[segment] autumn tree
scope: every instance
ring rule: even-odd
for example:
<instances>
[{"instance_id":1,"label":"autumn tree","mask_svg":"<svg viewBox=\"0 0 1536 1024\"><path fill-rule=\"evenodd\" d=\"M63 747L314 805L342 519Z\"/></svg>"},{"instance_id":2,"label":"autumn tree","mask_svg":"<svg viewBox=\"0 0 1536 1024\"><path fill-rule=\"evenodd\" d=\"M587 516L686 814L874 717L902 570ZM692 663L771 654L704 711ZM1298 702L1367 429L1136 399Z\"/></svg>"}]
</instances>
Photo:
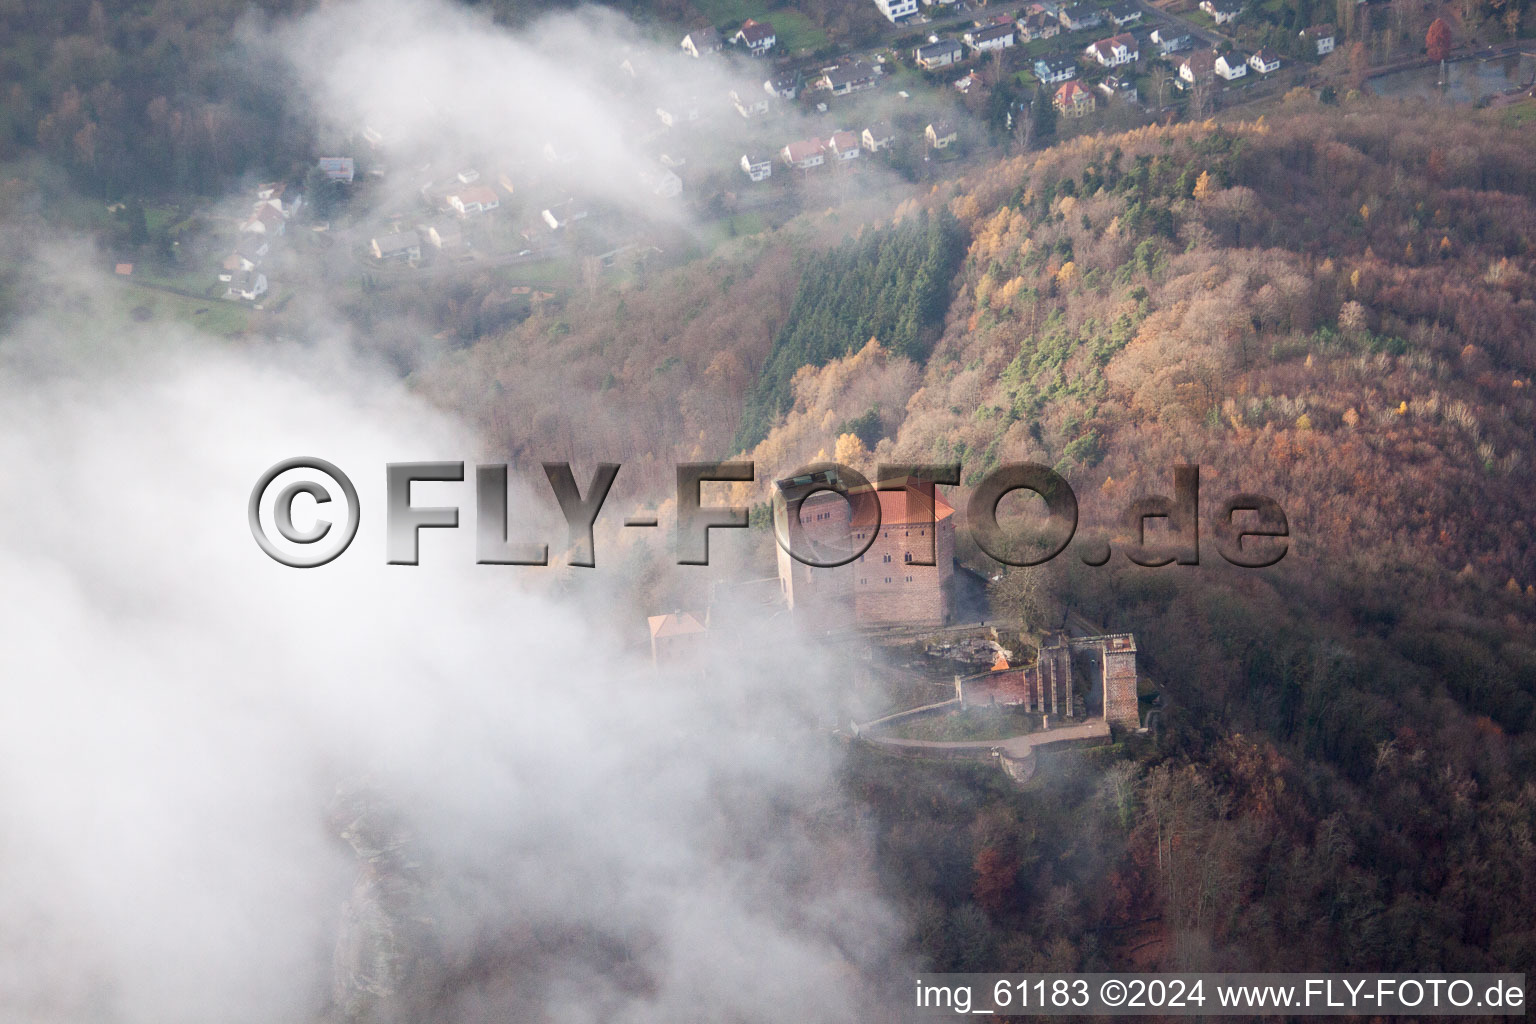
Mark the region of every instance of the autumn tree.
<instances>
[{"instance_id":1,"label":"autumn tree","mask_svg":"<svg viewBox=\"0 0 1536 1024\"><path fill-rule=\"evenodd\" d=\"M1426 34L1426 47L1429 58L1436 62L1444 61L1448 58L1452 45L1452 37L1450 29L1446 22L1441 18L1436 18L1431 24Z\"/></svg>"}]
</instances>

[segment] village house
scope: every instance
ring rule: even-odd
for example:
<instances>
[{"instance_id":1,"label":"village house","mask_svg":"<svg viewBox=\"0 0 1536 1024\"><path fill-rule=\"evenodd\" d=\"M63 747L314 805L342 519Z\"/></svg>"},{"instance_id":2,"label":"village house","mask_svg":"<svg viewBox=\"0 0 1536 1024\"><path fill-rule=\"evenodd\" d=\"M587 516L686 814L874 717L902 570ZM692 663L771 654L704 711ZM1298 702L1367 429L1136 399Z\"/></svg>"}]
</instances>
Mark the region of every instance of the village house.
<instances>
[{"instance_id":1,"label":"village house","mask_svg":"<svg viewBox=\"0 0 1536 1024\"><path fill-rule=\"evenodd\" d=\"M573 197L541 211L541 218L551 231L559 231L574 223L587 218L588 212L585 208L579 205Z\"/></svg>"},{"instance_id":2,"label":"village house","mask_svg":"<svg viewBox=\"0 0 1536 1024\"><path fill-rule=\"evenodd\" d=\"M903 18L909 17L917 13L918 7L918 0L873 0L883 16L893 24Z\"/></svg>"},{"instance_id":3,"label":"village house","mask_svg":"<svg viewBox=\"0 0 1536 1024\"><path fill-rule=\"evenodd\" d=\"M286 219L281 212L269 203L263 202L257 204L247 219L241 223L239 230L243 233L250 233L275 236L284 234L286 226Z\"/></svg>"},{"instance_id":4,"label":"village house","mask_svg":"<svg viewBox=\"0 0 1536 1024\"><path fill-rule=\"evenodd\" d=\"M732 42L746 47L753 57L766 56L776 44L776 35L770 22L759 22L749 18L745 21L732 38Z\"/></svg>"},{"instance_id":5,"label":"village house","mask_svg":"<svg viewBox=\"0 0 1536 1024\"><path fill-rule=\"evenodd\" d=\"M1180 80L1191 85L1211 82L1214 78L1216 53L1211 50L1197 50L1178 60L1178 72Z\"/></svg>"},{"instance_id":6,"label":"village house","mask_svg":"<svg viewBox=\"0 0 1536 1024\"><path fill-rule=\"evenodd\" d=\"M664 101L664 105L656 107L656 115L667 128L676 128L697 123L703 118L703 108L696 96L686 96Z\"/></svg>"},{"instance_id":7,"label":"village house","mask_svg":"<svg viewBox=\"0 0 1536 1024\"><path fill-rule=\"evenodd\" d=\"M913 54L916 65L926 71L949 66L960 60L963 54L963 48L958 41L950 39L934 41L914 49Z\"/></svg>"},{"instance_id":8,"label":"village house","mask_svg":"<svg viewBox=\"0 0 1536 1024\"><path fill-rule=\"evenodd\" d=\"M1138 45L1134 36L1128 33L1121 33L1109 38L1098 41L1088 46L1085 53L1106 67L1117 67L1137 61L1139 57Z\"/></svg>"},{"instance_id":9,"label":"village house","mask_svg":"<svg viewBox=\"0 0 1536 1024\"><path fill-rule=\"evenodd\" d=\"M1227 81L1231 81L1243 77L1247 74L1247 56L1238 51L1225 51L1215 59L1214 66L1215 73Z\"/></svg>"},{"instance_id":10,"label":"village house","mask_svg":"<svg viewBox=\"0 0 1536 1024\"><path fill-rule=\"evenodd\" d=\"M445 220L418 225L418 232L421 238L438 250L456 249L464 244L463 229L460 222Z\"/></svg>"},{"instance_id":11,"label":"village house","mask_svg":"<svg viewBox=\"0 0 1536 1024\"><path fill-rule=\"evenodd\" d=\"M965 32L963 38L966 44L978 53L992 52L1012 47L1015 42L1015 29L1010 21L1004 24L995 24Z\"/></svg>"},{"instance_id":12,"label":"village house","mask_svg":"<svg viewBox=\"0 0 1536 1024\"><path fill-rule=\"evenodd\" d=\"M1036 61L1034 67L1034 74L1039 81L1045 84L1055 84L1075 78L1077 73L1077 63L1073 58L1058 56L1042 58Z\"/></svg>"},{"instance_id":13,"label":"village house","mask_svg":"<svg viewBox=\"0 0 1536 1024\"><path fill-rule=\"evenodd\" d=\"M1194 43L1189 33L1179 30L1160 27L1150 32L1149 41L1157 48L1160 55L1165 56L1190 48Z\"/></svg>"},{"instance_id":14,"label":"village house","mask_svg":"<svg viewBox=\"0 0 1536 1024\"><path fill-rule=\"evenodd\" d=\"M764 82L764 90L771 95L782 99L793 100L797 97L801 84L799 72L791 71L771 77Z\"/></svg>"},{"instance_id":15,"label":"village house","mask_svg":"<svg viewBox=\"0 0 1536 1024\"><path fill-rule=\"evenodd\" d=\"M893 143L895 135L891 123L887 121L877 121L864 129L861 135L861 145L872 154L887 148Z\"/></svg>"},{"instance_id":16,"label":"village house","mask_svg":"<svg viewBox=\"0 0 1536 1024\"><path fill-rule=\"evenodd\" d=\"M679 611L673 613L648 617L653 667L658 669L685 665L701 656L703 643L707 633L706 626L692 613Z\"/></svg>"},{"instance_id":17,"label":"village house","mask_svg":"<svg viewBox=\"0 0 1536 1024\"><path fill-rule=\"evenodd\" d=\"M371 249L373 257L382 262L400 260L414 262L421 258L420 237L417 231L409 230L376 237L371 241Z\"/></svg>"},{"instance_id":18,"label":"village house","mask_svg":"<svg viewBox=\"0 0 1536 1024\"><path fill-rule=\"evenodd\" d=\"M1324 24L1308 27L1299 33L1300 37L1314 45L1316 55L1323 56L1333 52L1335 45L1335 35L1333 26Z\"/></svg>"},{"instance_id":19,"label":"village house","mask_svg":"<svg viewBox=\"0 0 1536 1024\"><path fill-rule=\"evenodd\" d=\"M692 31L682 39L680 46L682 50L690 56L696 58L719 52L724 47L718 31L712 26Z\"/></svg>"},{"instance_id":20,"label":"village house","mask_svg":"<svg viewBox=\"0 0 1536 1024\"><path fill-rule=\"evenodd\" d=\"M1092 92L1077 81L1068 81L1057 89L1052 99L1053 107L1061 114L1068 117L1082 117L1096 109L1096 101Z\"/></svg>"},{"instance_id":21,"label":"village house","mask_svg":"<svg viewBox=\"0 0 1536 1024\"><path fill-rule=\"evenodd\" d=\"M1062 30L1061 22L1044 11L1034 11L1017 23L1020 41L1027 42L1052 38L1058 35Z\"/></svg>"},{"instance_id":22,"label":"village house","mask_svg":"<svg viewBox=\"0 0 1536 1024\"><path fill-rule=\"evenodd\" d=\"M741 117L749 119L767 114L771 107L771 97L759 91L742 87L730 89L729 96L731 103Z\"/></svg>"},{"instance_id":23,"label":"village house","mask_svg":"<svg viewBox=\"0 0 1536 1024\"><path fill-rule=\"evenodd\" d=\"M236 300L255 301L268 291L268 283L266 277L258 271L253 269L240 272L233 277L224 293L224 299Z\"/></svg>"},{"instance_id":24,"label":"village house","mask_svg":"<svg viewBox=\"0 0 1536 1024\"><path fill-rule=\"evenodd\" d=\"M1142 17L1142 10L1133 3L1121 3L1108 8L1105 12L1116 27L1124 27L1128 25L1139 23Z\"/></svg>"},{"instance_id":25,"label":"village house","mask_svg":"<svg viewBox=\"0 0 1536 1024\"><path fill-rule=\"evenodd\" d=\"M880 68L857 61L852 61L834 66L826 70L819 81L820 88L830 91L836 97L874 88L881 73Z\"/></svg>"},{"instance_id":26,"label":"village house","mask_svg":"<svg viewBox=\"0 0 1536 1024\"><path fill-rule=\"evenodd\" d=\"M461 188L448 196L448 205L462 217L476 216L490 211L499 207L499 197L495 190L487 186L477 184Z\"/></svg>"},{"instance_id":27,"label":"village house","mask_svg":"<svg viewBox=\"0 0 1536 1024\"><path fill-rule=\"evenodd\" d=\"M1235 20L1242 11L1242 6L1234 0L1201 0L1198 8L1209 15L1217 25L1227 24Z\"/></svg>"},{"instance_id":28,"label":"village house","mask_svg":"<svg viewBox=\"0 0 1536 1024\"><path fill-rule=\"evenodd\" d=\"M820 166L825 162L824 144L818 140L801 140L785 146L781 152L781 157L786 164L794 169L805 170Z\"/></svg>"},{"instance_id":29,"label":"village house","mask_svg":"<svg viewBox=\"0 0 1536 1024\"><path fill-rule=\"evenodd\" d=\"M1279 69L1281 65L1281 60L1278 54L1269 47L1263 47L1249 57L1248 64L1253 70L1261 74L1269 74Z\"/></svg>"},{"instance_id":30,"label":"village house","mask_svg":"<svg viewBox=\"0 0 1536 1024\"><path fill-rule=\"evenodd\" d=\"M1099 8L1086 4L1076 4L1062 9L1059 14L1059 19L1063 27L1069 31L1081 31L1102 26L1103 19Z\"/></svg>"},{"instance_id":31,"label":"village house","mask_svg":"<svg viewBox=\"0 0 1536 1024\"><path fill-rule=\"evenodd\" d=\"M248 234L241 236L233 251L222 263L222 271L217 278L222 282L231 282L236 274L254 270L259 266L269 250L269 243L264 236L257 234Z\"/></svg>"},{"instance_id":32,"label":"village house","mask_svg":"<svg viewBox=\"0 0 1536 1024\"><path fill-rule=\"evenodd\" d=\"M827 149L833 155L835 164L847 163L861 156L862 149L859 136L851 130L839 130L828 139Z\"/></svg>"},{"instance_id":33,"label":"village house","mask_svg":"<svg viewBox=\"0 0 1536 1024\"><path fill-rule=\"evenodd\" d=\"M771 177L772 171L772 160L756 158L750 154L742 154L740 165L744 173L754 182L764 181Z\"/></svg>"},{"instance_id":34,"label":"village house","mask_svg":"<svg viewBox=\"0 0 1536 1024\"><path fill-rule=\"evenodd\" d=\"M1136 103L1140 97L1133 77L1127 74L1111 74L1098 84L1097 88L1108 99L1129 103Z\"/></svg>"},{"instance_id":35,"label":"village house","mask_svg":"<svg viewBox=\"0 0 1536 1024\"><path fill-rule=\"evenodd\" d=\"M953 124L945 120L940 120L928 124L925 129L925 137L930 147L936 150L945 149L957 141L959 133Z\"/></svg>"}]
</instances>

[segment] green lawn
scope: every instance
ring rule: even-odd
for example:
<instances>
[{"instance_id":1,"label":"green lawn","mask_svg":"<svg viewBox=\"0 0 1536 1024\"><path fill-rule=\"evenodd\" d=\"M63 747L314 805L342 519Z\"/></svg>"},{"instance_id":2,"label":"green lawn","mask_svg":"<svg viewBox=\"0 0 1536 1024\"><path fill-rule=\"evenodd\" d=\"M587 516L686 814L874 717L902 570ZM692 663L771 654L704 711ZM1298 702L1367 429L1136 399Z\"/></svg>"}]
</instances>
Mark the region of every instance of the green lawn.
<instances>
[{"instance_id":1,"label":"green lawn","mask_svg":"<svg viewBox=\"0 0 1536 1024\"><path fill-rule=\"evenodd\" d=\"M771 10L760 0L697 0L694 6L717 26L738 26L748 18L773 24L777 40L776 47L786 53L818 49L827 45L828 40L824 32L801 12L783 9Z\"/></svg>"},{"instance_id":2,"label":"green lawn","mask_svg":"<svg viewBox=\"0 0 1536 1024\"><path fill-rule=\"evenodd\" d=\"M137 285L125 279L113 311L135 323L146 324L169 322L185 323L209 334L226 337L242 333L250 327L251 311L247 305L214 298L196 299Z\"/></svg>"},{"instance_id":3,"label":"green lawn","mask_svg":"<svg viewBox=\"0 0 1536 1024\"><path fill-rule=\"evenodd\" d=\"M760 233L767 229L761 214L754 212L748 212L719 219L710 223L704 227L705 245L710 251L730 239Z\"/></svg>"},{"instance_id":4,"label":"green lawn","mask_svg":"<svg viewBox=\"0 0 1536 1024\"><path fill-rule=\"evenodd\" d=\"M919 718L899 723L892 728L892 734L903 738L945 742L998 740L1038 730L1038 716L1015 708L972 707L934 717Z\"/></svg>"},{"instance_id":5,"label":"green lawn","mask_svg":"<svg viewBox=\"0 0 1536 1024\"><path fill-rule=\"evenodd\" d=\"M1526 99L1494 110L1500 124L1507 128L1515 128L1536 122L1536 100Z\"/></svg>"}]
</instances>

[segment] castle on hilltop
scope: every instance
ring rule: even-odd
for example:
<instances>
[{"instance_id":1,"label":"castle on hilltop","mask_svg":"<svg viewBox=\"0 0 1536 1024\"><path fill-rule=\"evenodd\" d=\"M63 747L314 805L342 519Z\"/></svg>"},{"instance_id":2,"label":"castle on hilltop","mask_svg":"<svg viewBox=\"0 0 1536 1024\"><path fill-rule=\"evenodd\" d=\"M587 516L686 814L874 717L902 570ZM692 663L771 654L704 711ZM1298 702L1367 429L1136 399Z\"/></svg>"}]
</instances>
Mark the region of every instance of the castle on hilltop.
<instances>
[{"instance_id":1,"label":"castle on hilltop","mask_svg":"<svg viewBox=\"0 0 1536 1024\"><path fill-rule=\"evenodd\" d=\"M797 502L804 547L825 562L831 552L851 552L868 545L865 551L845 566L819 567L802 563L778 545L778 574L785 602L795 614L815 619L829 629L850 626L906 626L941 627L950 623L953 604L955 532L953 506L929 483L912 479L900 480L891 489L876 489L869 485L848 489L847 496L825 488L839 484L835 468L776 481L775 486L784 503L775 507L775 529L781 538L789 537L787 515Z\"/></svg>"}]
</instances>

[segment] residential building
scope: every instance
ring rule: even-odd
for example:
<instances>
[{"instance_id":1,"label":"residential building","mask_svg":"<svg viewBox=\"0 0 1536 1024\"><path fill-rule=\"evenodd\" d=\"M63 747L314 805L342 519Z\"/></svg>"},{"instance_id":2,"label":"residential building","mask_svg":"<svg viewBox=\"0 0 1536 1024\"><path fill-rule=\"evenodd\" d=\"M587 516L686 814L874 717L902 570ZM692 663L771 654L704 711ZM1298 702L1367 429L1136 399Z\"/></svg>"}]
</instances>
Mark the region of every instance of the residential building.
<instances>
[{"instance_id":1,"label":"residential building","mask_svg":"<svg viewBox=\"0 0 1536 1024\"><path fill-rule=\"evenodd\" d=\"M416 230L409 230L376 237L371 241L371 250L374 258L381 261L404 260L413 262L421 258L420 237Z\"/></svg>"},{"instance_id":2,"label":"residential building","mask_svg":"<svg viewBox=\"0 0 1536 1024\"><path fill-rule=\"evenodd\" d=\"M934 149L946 149L958 140L958 131L951 122L940 120L928 124L925 129L925 136L930 147Z\"/></svg>"},{"instance_id":3,"label":"residential building","mask_svg":"<svg viewBox=\"0 0 1536 1024\"><path fill-rule=\"evenodd\" d=\"M1189 84L1208 83L1214 79L1216 51L1202 49L1193 52L1178 60L1178 72L1180 80Z\"/></svg>"},{"instance_id":4,"label":"residential building","mask_svg":"<svg viewBox=\"0 0 1536 1024\"><path fill-rule=\"evenodd\" d=\"M1299 32L1301 38L1313 44L1317 55L1323 56L1333 52L1335 45L1335 34L1333 26L1325 24L1312 26Z\"/></svg>"},{"instance_id":5,"label":"residential building","mask_svg":"<svg viewBox=\"0 0 1536 1024\"><path fill-rule=\"evenodd\" d=\"M961 44L958 40L946 39L932 42L914 49L913 53L914 61L920 68L931 70L951 65L960 60L964 52Z\"/></svg>"},{"instance_id":6,"label":"residential building","mask_svg":"<svg viewBox=\"0 0 1536 1024\"><path fill-rule=\"evenodd\" d=\"M827 141L827 151L831 153L836 164L846 163L859 157L862 150L859 135L852 131L846 130L838 130Z\"/></svg>"},{"instance_id":7,"label":"residential building","mask_svg":"<svg viewBox=\"0 0 1536 1024\"><path fill-rule=\"evenodd\" d=\"M1242 6L1234 0L1200 0L1199 9L1210 15L1217 26L1229 23L1236 19L1241 12Z\"/></svg>"},{"instance_id":8,"label":"residential building","mask_svg":"<svg viewBox=\"0 0 1536 1024\"><path fill-rule=\"evenodd\" d=\"M730 90L729 96L733 106L741 117L749 119L768 113L771 107L771 97L760 91L743 87Z\"/></svg>"},{"instance_id":9,"label":"residential building","mask_svg":"<svg viewBox=\"0 0 1536 1024\"><path fill-rule=\"evenodd\" d=\"M477 184L461 188L448 196L448 205L462 217L476 216L490 211L499 207L499 197L495 190L487 186Z\"/></svg>"},{"instance_id":10,"label":"residential building","mask_svg":"<svg viewBox=\"0 0 1536 1024\"><path fill-rule=\"evenodd\" d=\"M463 229L459 221L453 220L444 220L418 225L418 232L421 238L438 250L458 248L464 244Z\"/></svg>"},{"instance_id":11,"label":"residential building","mask_svg":"<svg viewBox=\"0 0 1536 1024\"><path fill-rule=\"evenodd\" d=\"M1120 27L1140 23L1143 13L1141 9L1133 3L1121 3L1107 9L1105 13L1116 27Z\"/></svg>"},{"instance_id":12,"label":"residential building","mask_svg":"<svg viewBox=\"0 0 1536 1024\"><path fill-rule=\"evenodd\" d=\"M1063 30L1059 20L1042 10L1031 13L1016 24L1020 41L1027 42L1052 38L1058 35Z\"/></svg>"},{"instance_id":13,"label":"residential building","mask_svg":"<svg viewBox=\"0 0 1536 1024\"><path fill-rule=\"evenodd\" d=\"M1015 30L1013 24L1009 22L1004 24L993 24L982 28L969 30L963 34L964 41L977 53L993 52L1011 47L1015 44Z\"/></svg>"},{"instance_id":14,"label":"residential building","mask_svg":"<svg viewBox=\"0 0 1536 1024\"><path fill-rule=\"evenodd\" d=\"M551 231L557 231L588 217L588 211L577 203L575 199L571 198L541 211L541 218Z\"/></svg>"},{"instance_id":15,"label":"residential building","mask_svg":"<svg viewBox=\"0 0 1536 1024\"><path fill-rule=\"evenodd\" d=\"M257 270L247 270L239 273L233 277L224 293L224 298L234 300L255 301L268 291L268 283L266 277Z\"/></svg>"},{"instance_id":16,"label":"residential building","mask_svg":"<svg viewBox=\"0 0 1536 1024\"><path fill-rule=\"evenodd\" d=\"M1076 77L1078 64L1074 58L1061 56L1042 58L1036 61L1033 70L1037 79L1044 84L1054 84L1067 81Z\"/></svg>"},{"instance_id":17,"label":"residential building","mask_svg":"<svg viewBox=\"0 0 1536 1024\"><path fill-rule=\"evenodd\" d=\"M877 67L856 61L852 61L831 67L824 72L819 82L820 87L831 92L835 97L874 88L882 71Z\"/></svg>"},{"instance_id":18,"label":"residential building","mask_svg":"<svg viewBox=\"0 0 1536 1024\"><path fill-rule=\"evenodd\" d=\"M1106 39L1100 40L1087 47L1086 52L1088 56L1097 60L1101 65L1112 68L1135 62L1139 59L1138 44L1134 36L1129 33L1121 33Z\"/></svg>"},{"instance_id":19,"label":"residential building","mask_svg":"<svg viewBox=\"0 0 1536 1024\"><path fill-rule=\"evenodd\" d=\"M1165 56L1188 49L1194 44L1190 34L1176 29L1170 29L1159 27L1150 33L1149 40L1157 49L1160 55Z\"/></svg>"},{"instance_id":20,"label":"residential building","mask_svg":"<svg viewBox=\"0 0 1536 1024\"><path fill-rule=\"evenodd\" d=\"M820 140L801 140L785 146L781 152L781 157L786 164L795 169L806 170L822 165L825 161L825 147Z\"/></svg>"},{"instance_id":21,"label":"residential building","mask_svg":"<svg viewBox=\"0 0 1536 1024\"><path fill-rule=\"evenodd\" d=\"M759 22L749 18L745 21L732 38L732 42L746 47L752 56L766 56L776 44L776 35L770 22Z\"/></svg>"},{"instance_id":22,"label":"residential building","mask_svg":"<svg viewBox=\"0 0 1536 1024\"><path fill-rule=\"evenodd\" d=\"M1269 74L1279 69L1281 65L1281 60L1278 54L1270 47L1263 47L1249 57L1248 64L1253 70L1261 74Z\"/></svg>"},{"instance_id":23,"label":"residential building","mask_svg":"<svg viewBox=\"0 0 1536 1024\"><path fill-rule=\"evenodd\" d=\"M744 173L754 182L764 181L771 177L772 171L772 160L755 157L751 154L744 154L741 158L740 165Z\"/></svg>"},{"instance_id":24,"label":"residential building","mask_svg":"<svg viewBox=\"0 0 1536 1024\"><path fill-rule=\"evenodd\" d=\"M873 0L880 11L890 22L894 23L903 18L909 17L918 11L918 0Z\"/></svg>"},{"instance_id":25,"label":"residential building","mask_svg":"<svg viewBox=\"0 0 1536 1024\"><path fill-rule=\"evenodd\" d=\"M1215 59L1214 66L1215 73L1224 79L1230 81L1243 77L1247 74L1247 56L1239 51L1227 51L1222 53Z\"/></svg>"},{"instance_id":26,"label":"residential building","mask_svg":"<svg viewBox=\"0 0 1536 1024\"><path fill-rule=\"evenodd\" d=\"M1053 107L1062 115L1070 117L1082 117L1096 109L1096 101L1092 91L1076 81L1067 81L1057 89L1052 99Z\"/></svg>"},{"instance_id":27,"label":"residential building","mask_svg":"<svg viewBox=\"0 0 1536 1024\"><path fill-rule=\"evenodd\" d=\"M658 669L672 667L687 667L701 657L707 633L706 626L692 613L680 611L669 614L648 617L653 667Z\"/></svg>"},{"instance_id":28,"label":"residential building","mask_svg":"<svg viewBox=\"0 0 1536 1024\"><path fill-rule=\"evenodd\" d=\"M771 77L764 82L764 90L773 96L788 100L793 100L797 97L801 84L801 79L798 72L790 71Z\"/></svg>"},{"instance_id":29,"label":"residential building","mask_svg":"<svg viewBox=\"0 0 1536 1024\"><path fill-rule=\"evenodd\" d=\"M241 223L239 230L243 233L251 233L275 236L284 234L286 226L286 219L280 211L268 202L263 201L257 204L247 219Z\"/></svg>"},{"instance_id":30,"label":"residential building","mask_svg":"<svg viewBox=\"0 0 1536 1024\"><path fill-rule=\"evenodd\" d=\"M674 97L656 108L656 115L667 128L677 128L696 123L703 118L703 107L696 96Z\"/></svg>"},{"instance_id":31,"label":"residential building","mask_svg":"<svg viewBox=\"0 0 1536 1024\"><path fill-rule=\"evenodd\" d=\"M861 135L861 143L865 149L872 153L888 148L894 140L894 131L889 121L878 121L865 128Z\"/></svg>"},{"instance_id":32,"label":"residential building","mask_svg":"<svg viewBox=\"0 0 1536 1024\"><path fill-rule=\"evenodd\" d=\"M1127 74L1111 74L1098 84L1097 88L1108 99L1135 104L1139 99L1139 93L1133 77Z\"/></svg>"},{"instance_id":33,"label":"residential building","mask_svg":"<svg viewBox=\"0 0 1536 1024\"><path fill-rule=\"evenodd\" d=\"M720 36L715 27L711 26L692 31L684 37L680 44L681 49L690 56L697 58L718 52L724 47Z\"/></svg>"},{"instance_id":34,"label":"residential building","mask_svg":"<svg viewBox=\"0 0 1536 1024\"><path fill-rule=\"evenodd\" d=\"M1100 9L1088 4L1076 4L1065 8L1060 11L1058 17L1063 27L1069 31L1079 31L1099 27L1103 22L1103 17Z\"/></svg>"}]
</instances>

